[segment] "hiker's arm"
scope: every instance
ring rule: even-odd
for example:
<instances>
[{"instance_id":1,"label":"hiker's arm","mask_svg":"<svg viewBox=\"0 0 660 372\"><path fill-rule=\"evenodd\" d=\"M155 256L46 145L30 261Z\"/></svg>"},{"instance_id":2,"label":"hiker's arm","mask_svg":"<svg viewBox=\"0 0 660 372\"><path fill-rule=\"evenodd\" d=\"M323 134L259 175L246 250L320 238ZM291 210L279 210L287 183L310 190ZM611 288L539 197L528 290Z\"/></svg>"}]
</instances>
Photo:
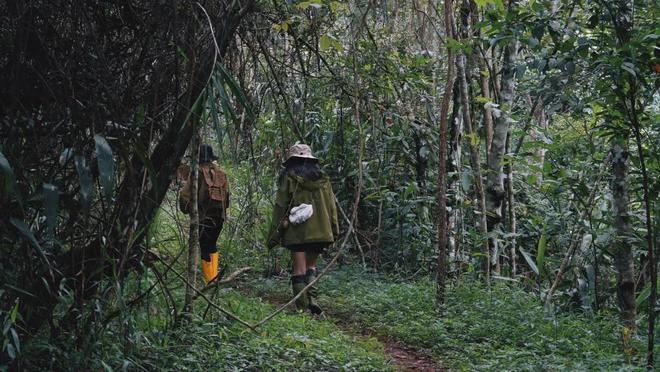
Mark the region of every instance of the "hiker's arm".
<instances>
[{"instance_id":1,"label":"hiker's arm","mask_svg":"<svg viewBox=\"0 0 660 372\"><path fill-rule=\"evenodd\" d=\"M267 244L269 248L273 248L280 243L283 231L281 231L281 224L286 215L288 205L290 201L290 197L288 189L288 181L285 179L280 186L277 192L275 203L273 207L273 211L268 237L268 242Z\"/></svg>"}]
</instances>

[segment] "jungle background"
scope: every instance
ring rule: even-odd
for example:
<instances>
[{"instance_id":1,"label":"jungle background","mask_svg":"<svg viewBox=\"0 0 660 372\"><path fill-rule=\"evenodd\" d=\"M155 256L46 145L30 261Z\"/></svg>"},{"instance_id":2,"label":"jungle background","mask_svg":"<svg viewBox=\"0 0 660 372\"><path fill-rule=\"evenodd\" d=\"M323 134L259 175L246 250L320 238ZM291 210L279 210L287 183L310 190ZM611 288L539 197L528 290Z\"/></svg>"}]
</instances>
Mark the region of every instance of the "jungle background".
<instances>
[{"instance_id":1,"label":"jungle background","mask_svg":"<svg viewBox=\"0 0 660 372\"><path fill-rule=\"evenodd\" d=\"M652 369L656 361L657 261L660 85L659 8L656 1L608 0L433 0L269 1L261 0L137 1L7 0L0 2L0 276L1 370L633 370ZM325 318L311 317L282 306L289 300L289 257L284 248L269 250L264 246L279 173L288 147L297 142L310 144L332 182L341 212L342 234L320 265L328 272L318 281ZM196 239L189 237L190 220L176 206L181 164L195 165L199 143L212 144L229 179L233 201L219 242L223 280L206 288L198 274Z\"/></svg>"}]
</instances>

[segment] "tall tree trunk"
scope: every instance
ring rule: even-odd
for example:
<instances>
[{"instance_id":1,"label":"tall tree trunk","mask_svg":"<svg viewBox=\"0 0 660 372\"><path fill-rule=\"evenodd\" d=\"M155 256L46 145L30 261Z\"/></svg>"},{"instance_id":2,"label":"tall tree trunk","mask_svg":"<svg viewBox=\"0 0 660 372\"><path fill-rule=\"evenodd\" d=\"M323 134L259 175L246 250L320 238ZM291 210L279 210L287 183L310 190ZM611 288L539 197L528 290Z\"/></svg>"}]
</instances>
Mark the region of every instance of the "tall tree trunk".
<instances>
[{"instance_id":1,"label":"tall tree trunk","mask_svg":"<svg viewBox=\"0 0 660 372\"><path fill-rule=\"evenodd\" d=\"M437 270L437 284L436 301L438 305L444 304L444 297L446 274L447 223L447 208L446 191L447 187L446 174L447 142L448 115L450 102L452 95L452 90L456 76L455 67L456 69L454 53L451 48L447 48L447 59L448 63L447 80L445 86L441 108L439 124L438 178L438 192L437 196L438 204L438 247ZM444 0L445 35L449 38L454 36L453 4L453 0Z\"/></svg>"},{"instance_id":2,"label":"tall tree trunk","mask_svg":"<svg viewBox=\"0 0 660 372\"><path fill-rule=\"evenodd\" d=\"M484 98L490 100L491 96L490 91L489 76L489 72L485 58L475 53L475 55L479 65L479 74L481 91ZM484 106L483 117L483 124L486 137L486 151L489 152L490 150L493 138L493 119L491 107L488 105Z\"/></svg>"},{"instance_id":3,"label":"tall tree trunk","mask_svg":"<svg viewBox=\"0 0 660 372\"><path fill-rule=\"evenodd\" d=\"M460 251L460 239L462 235L460 231L461 225L461 211L460 207L462 203L461 176L462 148L461 144L463 129L463 119L460 105L456 104L460 99L459 86L455 80L453 90L453 111L451 117L451 125L449 129L450 142L449 153L449 164L448 173L453 174L449 182L448 188L451 199L449 204L451 208L448 214L448 247L450 250L458 269L459 262L461 258Z\"/></svg>"},{"instance_id":4,"label":"tall tree trunk","mask_svg":"<svg viewBox=\"0 0 660 372\"><path fill-rule=\"evenodd\" d=\"M506 174L506 186L509 216L508 224L509 223L508 229L511 234L511 239L509 243L510 250L510 265L511 271L510 275L513 279L517 273L517 242L516 238L517 228L517 223L515 211L515 198L513 180L513 159L510 159L506 164L505 170ZM509 131L506 143L506 151L511 157L511 143L512 131L510 128Z\"/></svg>"},{"instance_id":5,"label":"tall tree trunk","mask_svg":"<svg viewBox=\"0 0 660 372\"><path fill-rule=\"evenodd\" d=\"M468 89L468 84L465 67L466 61L466 56L462 53L457 57L457 68L459 81L460 103L462 109L465 128L466 128L470 157L470 161L474 178L475 197L477 205L477 209L476 213L479 220L478 227L479 234L484 240L483 249L486 260L484 263L484 269L487 281L490 282L491 267L490 262L491 262L487 235L486 204L485 198L478 144L478 136L473 127L469 104L470 100Z\"/></svg>"},{"instance_id":6,"label":"tall tree trunk","mask_svg":"<svg viewBox=\"0 0 660 372\"><path fill-rule=\"evenodd\" d=\"M612 197L613 224L617 233L611 248L614 253L614 259L617 272L617 297L623 320L629 328L634 328L634 322L636 314L635 303L635 289L632 247L628 241L631 234L631 229L629 213L628 178L628 148L627 144L614 140L611 147L612 163L612 177L610 185Z\"/></svg>"},{"instance_id":7,"label":"tall tree trunk","mask_svg":"<svg viewBox=\"0 0 660 372\"><path fill-rule=\"evenodd\" d=\"M628 139L626 134L626 138L618 137L613 139L611 145L612 167L612 177L610 186L612 194L613 225L617 233L612 245L617 273L617 296L622 318L627 327L634 329L636 313L633 252L631 244L627 241L632 231L629 213L628 175L629 170L628 159ZM615 3L617 13L612 19L617 38L618 46L623 47L629 42L632 29L634 16L633 11L635 3L631 0L620 0ZM625 89L620 81L615 81L615 90L619 92L620 106L626 115L632 128L636 125L636 106L635 77L630 75L630 85L626 95L622 93ZM655 310L655 304L651 302L649 318L649 364L653 365L652 335L653 331L652 326ZM653 258L653 252L651 248L649 258Z\"/></svg>"},{"instance_id":8,"label":"tall tree trunk","mask_svg":"<svg viewBox=\"0 0 660 372\"><path fill-rule=\"evenodd\" d=\"M191 167L190 180L191 184L190 205L190 219L188 249L187 266L187 278L188 282L186 286L185 301L183 314L189 321L192 317L194 296L196 292L194 287L196 283L197 272L199 253L199 216L198 199L199 177L199 155L200 131L197 125L194 131L191 143Z\"/></svg>"},{"instance_id":9,"label":"tall tree trunk","mask_svg":"<svg viewBox=\"0 0 660 372\"><path fill-rule=\"evenodd\" d=\"M486 199L490 255L490 262L493 268L497 268L499 252L498 232L501 228L503 218L502 203L505 196L503 178L503 159L507 137L511 120L510 112L514 103L515 83L515 61L517 54L517 40L513 38L505 47L502 71L501 90L498 95L500 108L503 112L493 122L493 136L488 157L488 166L486 182ZM510 14L516 5L513 0L509 6Z\"/></svg>"}]
</instances>

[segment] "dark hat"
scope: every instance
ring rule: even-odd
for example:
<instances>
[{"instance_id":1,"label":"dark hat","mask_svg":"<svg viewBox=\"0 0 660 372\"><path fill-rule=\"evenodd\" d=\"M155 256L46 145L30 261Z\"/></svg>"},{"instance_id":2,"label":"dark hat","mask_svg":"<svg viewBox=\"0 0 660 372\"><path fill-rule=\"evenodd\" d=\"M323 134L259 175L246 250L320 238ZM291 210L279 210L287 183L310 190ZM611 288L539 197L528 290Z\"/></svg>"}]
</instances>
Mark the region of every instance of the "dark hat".
<instances>
[{"instance_id":1,"label":"dark hat","mask_svg":"<svg viewBox=\"0 0 660 372\"><path fill-rule=\"evenodd\" d=\"M211 145L206 144L202 144L200 147L199 160L200 163L207 163L218 159L218 157L214 155L213 150Z\"/></svg>"}]
</instances>

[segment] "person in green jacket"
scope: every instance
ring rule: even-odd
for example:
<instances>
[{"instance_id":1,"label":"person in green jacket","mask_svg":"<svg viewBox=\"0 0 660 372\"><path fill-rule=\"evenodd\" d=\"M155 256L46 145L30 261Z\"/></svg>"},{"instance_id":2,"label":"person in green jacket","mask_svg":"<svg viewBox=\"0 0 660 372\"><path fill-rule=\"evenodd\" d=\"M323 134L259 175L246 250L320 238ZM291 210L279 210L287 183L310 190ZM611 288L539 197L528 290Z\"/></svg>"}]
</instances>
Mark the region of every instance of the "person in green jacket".
<instances>
[{"instance_id":1,"label":"person in green jacket","mask_svg":"<svg viewBox=\"0 0 660 372\"><path fill-rule=\"evenodd\" d=\"M303 144L296 144L290 148L281 174L269 232L268 248L272 248L279 244L284 246L291 251L293 270L291 280L294 297L317 276L317 258L338 237L339 228L336 204L330 180L320 169L318 159L313 156L310 146ZM321 314L322 310L315 301L317 294L316 288L312 287L295 302L298 309L308 309L314 314Z\"/></svg>"}]
</instances>

